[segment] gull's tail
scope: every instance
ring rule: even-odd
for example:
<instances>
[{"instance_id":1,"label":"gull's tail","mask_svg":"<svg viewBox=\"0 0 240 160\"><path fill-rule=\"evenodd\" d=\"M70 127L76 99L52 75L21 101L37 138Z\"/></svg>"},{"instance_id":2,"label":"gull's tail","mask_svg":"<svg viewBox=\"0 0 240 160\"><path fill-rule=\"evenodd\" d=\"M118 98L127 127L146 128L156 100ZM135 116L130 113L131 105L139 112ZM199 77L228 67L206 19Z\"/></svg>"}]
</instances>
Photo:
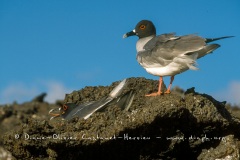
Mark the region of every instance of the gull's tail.
<instances>
[{"instance_id":1,"label":"gull's tail","mask_svg":"<svg viewBox=\"0 0 240 160\"><path fill-rule=\"evenodd\" d=\"M231 38L235 36L223 36L225 37L213 38L206 38L206 43L208 43L219 40L227 38Z\"/></svg>"}]
</instances>

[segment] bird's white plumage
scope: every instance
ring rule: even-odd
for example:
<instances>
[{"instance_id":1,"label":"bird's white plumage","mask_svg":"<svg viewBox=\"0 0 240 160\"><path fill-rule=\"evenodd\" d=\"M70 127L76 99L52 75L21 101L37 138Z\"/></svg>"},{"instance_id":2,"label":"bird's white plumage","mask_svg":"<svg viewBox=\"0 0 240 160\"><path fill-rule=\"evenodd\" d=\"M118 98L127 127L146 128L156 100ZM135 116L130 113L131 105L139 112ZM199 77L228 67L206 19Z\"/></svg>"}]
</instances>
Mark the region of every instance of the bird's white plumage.
<instances>
[{"instance_id":1,"label":"bird's white plumage","mask_svg":"<svg viewBox=\"0 0 240 160\"><path fill-rule=\"evenodd\" d=\"M170 76L178 74L183 72L189 69L194 70L195 70L199 69L194 66L196 63L194 59L178 57L176 57L172 62L165 66L160 66L148 67L144 67L147 72L153 75L160 76Z\"/></svg>"},{"instance_id":2,"label":"bird's white plumage","mask_svg":"<svg viewBox=\"0 0 240 160\"><path fill-rule=\"evenodd\" d=\"M145 50L143 47L144 47L147 42L149 42L149 40L150 40L155 36L151 36L143 38L142 38L137 41L136 46L137 53L138 53Z\"/></svg>"},{"instance_id":3,"label":"bird's white plumage","mask_svg":"<svg viewBox=\"0 0 240 160\"><path fill-rule=\"evenodd\" d=\"M175 75L187 70L188 68L189 67L184 67L181 65L177 63L173 62L168 65L164 67L159 67L145 68L147 72L153 75L158 76L168 76ZM180 67L182 68L180 71Z\"/></svg>"}]
</instances>

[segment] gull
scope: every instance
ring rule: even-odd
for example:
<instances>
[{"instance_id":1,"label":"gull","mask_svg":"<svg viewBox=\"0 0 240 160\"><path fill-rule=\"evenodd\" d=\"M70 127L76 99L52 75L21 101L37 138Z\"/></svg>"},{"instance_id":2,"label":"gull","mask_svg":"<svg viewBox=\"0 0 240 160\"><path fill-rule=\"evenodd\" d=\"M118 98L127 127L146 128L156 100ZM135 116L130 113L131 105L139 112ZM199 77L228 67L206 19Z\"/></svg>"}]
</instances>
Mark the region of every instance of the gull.
<instances>
[{"instance_id":1,"label":"gull","mask_svg":"<svg viewBox=\"0 0 240 160\"><path fill-rule=\"evenodd\" d=\"M159 81L158 91L154 93L148 94L145 96L157 96L163 94L161 89L163 81L163 76L170 76L170 83L167 89L164 93L168 95L171 91L171 87L174 80L174 76L190 69L193 70L199 70L196 66L196 60L212 52L221 46L218 44L208 44L211 42L222 39L227 38L234 37L232 36L227 36L216 38L203 38L197 35L193 34L186 35L182 36L177 36L173 33L162 34L157 36L156 33L156 29L154 25L151 21L147 20L143 20L136 24L135 29L123 35L123 38L126 38L130 36L138 36L139 38L136 44L137 56L137 60L140 65L149 73L156 76L160 76Z\"/></svg>"}]
</instances>

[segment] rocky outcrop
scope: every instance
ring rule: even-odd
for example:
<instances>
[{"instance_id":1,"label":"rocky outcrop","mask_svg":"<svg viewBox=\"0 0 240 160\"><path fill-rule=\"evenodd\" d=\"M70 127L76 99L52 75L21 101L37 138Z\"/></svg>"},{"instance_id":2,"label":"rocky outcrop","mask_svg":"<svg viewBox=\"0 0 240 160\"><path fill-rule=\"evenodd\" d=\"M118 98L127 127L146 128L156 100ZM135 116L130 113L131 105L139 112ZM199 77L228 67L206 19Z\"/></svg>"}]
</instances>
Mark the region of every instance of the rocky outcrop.
<instances>
[{"instance_id":1,"label":"rocky outcrop","mask_svg":"<svg viewBox=\"0 0 240 160\"><path fill-rule=\"evenodd\" d=\"M100 112L94 113L91 117L86 120L75 118L69 121L64 121L59 118L49 121L48 118L37 119L30 116L22 122L20 128L7 132L3 137L3 141L4 147L11 152L16 159L30 158L37 159L225 159L230 157L232 159L239 159L240 137L240 120L228 111L225 107L225 103L219 102L209 95L197 93L193 87L184 93L174 92L168 95L164 95L156 97L145 97L144 95L157 89L157 81L149 80L142 78L129 78L128 85L123 92L134 90L135 96L129 111L123 111L112 103L104 112ZM97 100L107 95L117 85L117 81L110 86L86 87L80 91L76 91L66 96L64 102L82 103ZM57 106L47 106L50 108ZM47 112L42 114L47 115Z\"/></svg>"}]
</instances>

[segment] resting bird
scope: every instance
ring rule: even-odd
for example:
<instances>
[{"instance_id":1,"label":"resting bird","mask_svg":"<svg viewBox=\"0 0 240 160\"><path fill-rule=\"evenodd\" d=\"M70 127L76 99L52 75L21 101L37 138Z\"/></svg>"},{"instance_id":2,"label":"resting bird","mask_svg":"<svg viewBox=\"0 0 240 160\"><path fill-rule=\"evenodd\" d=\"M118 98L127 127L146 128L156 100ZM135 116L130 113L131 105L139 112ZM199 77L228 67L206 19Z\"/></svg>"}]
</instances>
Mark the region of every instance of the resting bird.
<instances>
[{"instance_id":1,"label":"resting bird","mask_svg":"<svg viewBox=\"0 0 240 160\"><path fill-rule=\"evenodd\" d=\"M73 103L68 103L63 105L62 107L53 109L50 110L49 113L52 117L51 116L50 120L57 117L61 117L66 120L69 120L75 117L87 119L88 118L94 113L98 111L101 111L108 107L112 104L119 107L123 110L128 111L133 101L133 99L135 95L134 91L132 90L129 91L124 94L122 94L122 92L127 83L126 79L125 79L117 85L109 94L109 95L99 100L90 102L83 104L77 105Z\"/></svg>"},{"instance_id":2,"label":"resting bird","mask_svg":"<svg viewBox=\"0 0 240 160\"><path fill-rule=\"evenodd\" d=\"M163 94L161 88L163 81L163 76L171 76L169 85L167 89L164 93L169 95L171 88L175 75L179 74L189 69L193 70L197 70L196 64L196 60L212 52L221 46L218 44L207 44L209 43L221 39L233 37L234 36L228 36L217 38L203 38L194 34L192 34L181 36L176 36L175 33L169 33L156 36L156 29L154 25L151 21L147 20L141 20L136 26L134 30L123 35L123 38L136 35L139 39L136 44L137 56L137 60L142 67L149 73L156 76L159 76L159 83L158 92L145 95L147 96L155 96Z\"/></svg>"}]
</instances>

